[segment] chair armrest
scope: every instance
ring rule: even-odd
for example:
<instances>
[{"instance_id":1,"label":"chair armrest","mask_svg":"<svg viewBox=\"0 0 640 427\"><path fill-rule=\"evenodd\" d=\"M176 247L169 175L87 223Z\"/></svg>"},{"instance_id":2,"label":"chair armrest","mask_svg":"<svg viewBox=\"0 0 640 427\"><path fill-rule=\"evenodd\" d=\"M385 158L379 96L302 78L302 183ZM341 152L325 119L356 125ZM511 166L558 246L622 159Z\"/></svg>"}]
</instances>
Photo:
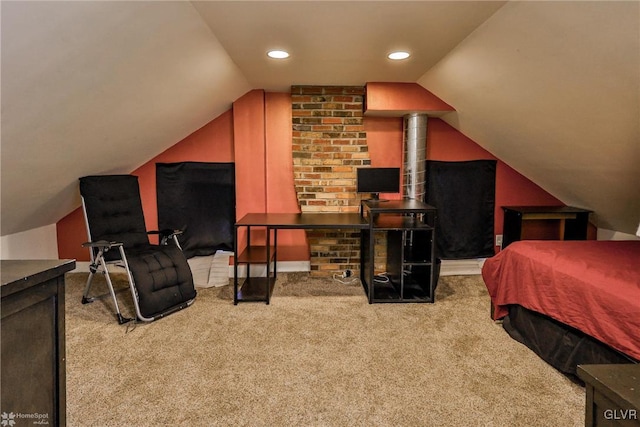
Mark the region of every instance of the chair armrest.
<instances>
[{"instance_id":1,"label":"chair armrest","mask_svg":"<svg viewBox=\"0 0 640 427\"><path fill-rule=\"evenodd\" d=\"M114 247L118 247L123 246L123 243L119 242L111 242L104 240L99 240L101 241L90 242L86 242L82 244L82 247L91 248L95 248L110 249Z\"/></svg>"},{"instance_id":2,"label":"chair armrest","mask_svg":"<svg viewBox=\"0 0 640 427\"><path fill-rule=\"evenodd\" d=\"M173 240L174 244L179 247L180 247L177 236L182 234L184 232L181 230L164 229L159 231L157 230L147 231L147 234L160 235L160 245L166 245L169 240Z\"/></svg>"}]
</instances>

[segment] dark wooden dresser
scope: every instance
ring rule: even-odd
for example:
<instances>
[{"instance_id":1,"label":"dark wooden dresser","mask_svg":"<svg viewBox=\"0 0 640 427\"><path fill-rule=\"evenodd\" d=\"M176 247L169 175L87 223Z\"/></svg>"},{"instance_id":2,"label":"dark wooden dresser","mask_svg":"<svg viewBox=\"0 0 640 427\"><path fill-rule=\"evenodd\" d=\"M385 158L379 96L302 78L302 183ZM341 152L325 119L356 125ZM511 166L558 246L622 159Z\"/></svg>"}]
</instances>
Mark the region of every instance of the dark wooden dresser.
<instances>
[{"instance_id":1,"label":"dark wooden dresser","mask_svg":"<svg viewBox=\"0 0 640 427\"><path fill-rule=\"evenodd\" d=\"M75 268L75 260L3 260L0 264L1 289L1 391L0 412L12 418L6 422L14 421L16 426L21 425L41 424L53 426L66 426L65 337L64 274Z\"/></svg>"},{"instance_id":2,"label":"dark wooden dresser","mask_svg":"<svg viewBox=\"0 0 640 427\"><path fill-rule=\"evenodd\" d=\"M589 214L593 211L569 206L502 206L504 213L502 249L506 248L509 244L515 241L532 239L541 240L586 240L588 232Z\"/></svg>"},{"instance_id":3,"label":"dark wooden dresser","mask_svg":"<svg viewBox=\"0 0 640 427\"><path fill-rule=\"evenodd\" d=\"M640 427L640 364L604 364L600 365L578 365L577 374L585 383L586 401L585 426L617 426Z\"/></svg>"}]
</instances>

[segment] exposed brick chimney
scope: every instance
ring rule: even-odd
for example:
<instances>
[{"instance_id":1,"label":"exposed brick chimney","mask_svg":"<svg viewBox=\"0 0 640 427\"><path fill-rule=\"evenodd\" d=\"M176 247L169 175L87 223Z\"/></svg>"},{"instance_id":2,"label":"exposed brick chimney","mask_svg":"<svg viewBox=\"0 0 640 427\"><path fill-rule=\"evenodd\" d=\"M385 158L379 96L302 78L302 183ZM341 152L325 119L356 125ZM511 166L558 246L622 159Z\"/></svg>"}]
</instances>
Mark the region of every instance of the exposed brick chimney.
<instances>
[{"instance_id":1,"label":"exposed brick chimney","mask_svg":"<svg viewBox=\"0 0 640 427\"><path fill-rule=\"evenodd\" d=\"M370 163L363 121L363 107L364 87L356 86L293 86L291 90L293 118L293 159L294 181L299 204L302 212L359 212L359 199L356 191L356 168ZM328 276L349 269L355 272L359 271L359 233L355 230L312 230L307 233L311 252L311 274L318 276Z\"/></svg>"}]
</instances>

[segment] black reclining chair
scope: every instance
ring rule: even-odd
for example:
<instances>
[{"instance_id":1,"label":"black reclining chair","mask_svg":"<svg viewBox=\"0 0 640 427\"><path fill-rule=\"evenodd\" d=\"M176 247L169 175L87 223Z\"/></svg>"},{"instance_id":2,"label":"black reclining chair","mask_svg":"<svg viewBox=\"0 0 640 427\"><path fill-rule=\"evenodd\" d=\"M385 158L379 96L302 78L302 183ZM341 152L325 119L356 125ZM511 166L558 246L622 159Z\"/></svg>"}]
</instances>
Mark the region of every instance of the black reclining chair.
<instances>
[{"instance_id":1,"label":"black reclining chair","mask_svg":"<svg viewBox=\"0 0 640 427\"><path fill-rule=\"evenodd\" d=\"M80 190L89 240L83 246L89 248L91 257L90 272L82 300L83 304L93 302L97 297L89 297L92 281L95 273L104 274L115 308L117 318L120 325L134 319L122 317L107 266L109 264L121 265L127 274L137 318L143 321L152 321L184 308L192 304L196 296L192 274L186 258L181 250L174 230L158 232L147 232L140 197L138 177L130 175L104 175L80 177ZM148 234L160 234L160 245L150 244Z\"/></svg>"}]
</instances>

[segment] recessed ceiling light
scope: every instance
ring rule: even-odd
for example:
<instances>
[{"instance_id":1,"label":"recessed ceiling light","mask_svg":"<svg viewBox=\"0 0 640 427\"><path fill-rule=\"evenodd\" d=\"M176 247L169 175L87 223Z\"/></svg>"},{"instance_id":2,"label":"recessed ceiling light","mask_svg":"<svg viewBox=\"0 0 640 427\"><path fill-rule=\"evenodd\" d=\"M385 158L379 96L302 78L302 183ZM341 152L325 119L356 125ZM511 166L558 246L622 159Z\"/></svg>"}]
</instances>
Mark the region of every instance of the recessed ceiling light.
<instances>
[{"instance_id":1,"label":"recessed ceiling light","mask_svg":"<svg viewBox=\"0 0 640 427\"><path fill-rule=\"evenodd\" d=\"M288 52L281 50L271 50L266 54L270 57L276 59L284 59L289 57L290 56Z\"/></svg>"},{"instance_id":2,"label":"recessed ceiling light","mask_svg":"<svg viewBox=\"0 0 640 427\"><path fill-rule=\"evenodd\" d=\"M410 55L408 52L404 51L395 51L397 52L393 52L388 55L388 58L394 60L400 60L408 58Z\"/></svg>"}]
</instances>

